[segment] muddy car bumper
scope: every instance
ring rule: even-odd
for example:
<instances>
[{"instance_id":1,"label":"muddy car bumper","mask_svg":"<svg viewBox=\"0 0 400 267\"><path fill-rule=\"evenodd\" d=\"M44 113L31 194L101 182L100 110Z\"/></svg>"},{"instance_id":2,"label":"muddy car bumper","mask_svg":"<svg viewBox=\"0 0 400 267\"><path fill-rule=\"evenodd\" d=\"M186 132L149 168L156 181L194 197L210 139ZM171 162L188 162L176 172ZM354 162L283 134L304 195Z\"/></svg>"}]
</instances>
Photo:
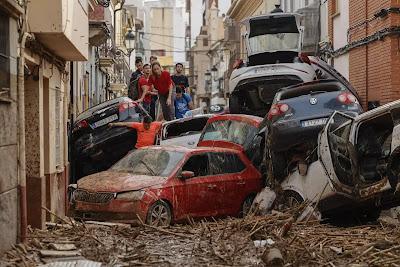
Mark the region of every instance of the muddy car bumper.
<instances>
[{"instance_id":1,"label":"muddy car bumper","mask_svg":"<svg viewBox=\"0 0 400 267\"><path fill-rule=\"evenodd\" d=\"M312 142L317 140L318 134L322 129L325 126L323 125L304 127L303 128L300 121L284 121L286 122L272 124L271 129L269 134L272 141L270 145L270 149L278 152L285 151L289 149L298 145L303 144L307 142Z\"/></svg>"},{"instance_id":2,"label":"muddy car bumper","mask_svg":"<svg viewBox=\"0 0 400 267\"><path fill-rule=\"evenodd\" d=\"M106 204L90 203L78 201L75 201L71 203L69 211L69 216L76 219L85 220L108 221L118 222L133 223L140 222L140 219L143 223L146 218L146 213L145 208L140 201L114 200Z\"/></svg>"}]
</instances>

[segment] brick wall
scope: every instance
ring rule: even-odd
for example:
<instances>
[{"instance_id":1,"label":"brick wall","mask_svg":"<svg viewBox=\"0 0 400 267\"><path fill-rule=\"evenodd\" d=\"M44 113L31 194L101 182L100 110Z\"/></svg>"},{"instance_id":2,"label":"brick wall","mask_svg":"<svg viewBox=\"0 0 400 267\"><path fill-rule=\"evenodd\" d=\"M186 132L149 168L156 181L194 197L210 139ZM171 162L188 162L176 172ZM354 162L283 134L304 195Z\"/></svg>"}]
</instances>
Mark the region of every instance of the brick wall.
<instances>
[{"instance_id":1,"label":"brick wall","mask_svg":"<svg viewBox=\"0 0 400 267\"><path fill-rule=\"evenodd\" d=\"M350 51L349 61L350 81L357 90L362 98L363 106L367 106L368 101L378 101L382 104L395 100L399 98L400 72L400 61L398 37L387 37L380 41L376 41L362 47L354 49ZM363 22L367 19L372 18L375 13L384 8L395 6L390 3L399 1L383 0L379 1L373 0L353 0L349 2L350 23L350 27ZM400 25L400 15L391 13L388 17L374 20L351 31L350 36L350 43L370 35L384 28L396 25Z\"/></svg>"}]
</instances>

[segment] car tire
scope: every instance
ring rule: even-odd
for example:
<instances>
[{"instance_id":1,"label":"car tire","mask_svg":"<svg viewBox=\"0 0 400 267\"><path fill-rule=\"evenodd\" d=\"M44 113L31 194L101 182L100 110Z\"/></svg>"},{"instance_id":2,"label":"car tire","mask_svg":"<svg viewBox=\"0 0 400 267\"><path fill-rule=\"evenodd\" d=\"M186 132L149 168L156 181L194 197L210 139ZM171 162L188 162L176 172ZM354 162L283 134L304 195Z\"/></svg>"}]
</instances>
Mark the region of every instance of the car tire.
<instances>
[{"instance_id":1,"label":"car tire","mask_svg":"<svg viewBox=\"0 0 400 267\"><path fill-rule=\"evenodd\" d=\"M164 201L161 200L156 202L150 207L148 211L146 220L146 224L158 227L163 227L168 226L171 224L172 220L172 212L170 206Z\"/></svg>"},{"instance_id":2,"label":"car tire","mask_svg":"<svg viewBox=\"0 0 400 267\"><path fill-rule=\"evenodd\" d=\"M241 114L242 112L242 105L238 94L232 94L229 98L229 112L232 114Z\"/></svg>"},{"instance_id":3,"label":"car tire","mask_svg":"<svg viewBox=\"0 0 400 267\"><path fill-rule=\"evenodd\" d=\"M270 151L270 157L272 168L272 170L273 176L276 180L281 181L287 176L287 163L286 158L284 154L279 152Z\"/></svg>"},{"instance_id":4,"label":"car tire","mask_svg":"<svg viewBox=\"0 0 400 267\"><path fill-rule=\"evenodd\" d=\"M252 212L252 205L255 198L255 196L254 195L250 195L246 197L246 198L243 202L241 207L240 216L242 218L246 217L248 215Z\"/></svg>"},{"instance_id":5,"label":"car tire","mask_svg":"<svg viewBox=\"0 0 400 267\"><path fill-rule=\"evenodd\" d=\"M293 208L299 205L304 202L304 200L300 194L294 191L288 190L286 191L284 191L284 205L288 208Z\"/></svg>"}]
</instances>

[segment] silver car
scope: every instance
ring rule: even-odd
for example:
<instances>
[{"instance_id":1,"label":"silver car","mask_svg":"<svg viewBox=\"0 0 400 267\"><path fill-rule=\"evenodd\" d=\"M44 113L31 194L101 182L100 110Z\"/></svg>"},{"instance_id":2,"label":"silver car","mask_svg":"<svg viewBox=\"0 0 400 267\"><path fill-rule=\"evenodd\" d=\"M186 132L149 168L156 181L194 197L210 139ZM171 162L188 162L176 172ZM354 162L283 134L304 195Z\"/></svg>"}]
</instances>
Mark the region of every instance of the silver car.
<instances>
[{"instance_id":1,"label":"silver car","mask_svg":"<svg viewBox=\"0 0 400 267\"><path fill-rule=\"evenodd\" d=\"M199 115L195 115L191 117L164 122L161 129L160 134L157 138L156 144L161 145L175 145L189 147L191 148L196 147L202 131L206 124L209 118L213 116L212 114L203 114Z\"/></svg>"},{"instance_id":2,"label":"silver car","mask_svg":"<svg viewBox=\"0 0 400 267\"><path fill-rule=\"evenodd\" d=\"M248 57L246 64L239 66L232 72L229 83L230 98L229 103L230 113L234 113L255 115L264 117L271 105L276 92L281 88L301 83L313 81L316 77L316 73L308 57L301 53L303 45L304 28L301 24L301 15L294 13L275 13L271 14L252 17L247 19L243 22L246 26L247 30L245 37Z\"/></svg>"}]
</instances>

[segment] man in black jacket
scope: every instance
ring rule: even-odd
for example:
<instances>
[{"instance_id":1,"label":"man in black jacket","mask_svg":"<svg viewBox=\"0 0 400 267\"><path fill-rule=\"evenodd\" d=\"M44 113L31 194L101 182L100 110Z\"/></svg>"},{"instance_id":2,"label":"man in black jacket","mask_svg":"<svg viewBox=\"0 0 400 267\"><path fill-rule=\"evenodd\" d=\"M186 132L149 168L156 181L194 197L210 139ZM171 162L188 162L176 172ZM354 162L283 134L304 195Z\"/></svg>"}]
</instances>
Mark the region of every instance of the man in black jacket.
<instances>
[{"instance_id":1,"label":"man in black jacket","mask_svg":"<svg viewBox=\"0 0 400 267\"><path fill-rule=\"evenodd\" d=\"M141 58L139 56L135 61L136 71L132 73L131 77L131 81L135 80L140 76L143 74L143 62Z\"/></svg>"}]
</instances>

